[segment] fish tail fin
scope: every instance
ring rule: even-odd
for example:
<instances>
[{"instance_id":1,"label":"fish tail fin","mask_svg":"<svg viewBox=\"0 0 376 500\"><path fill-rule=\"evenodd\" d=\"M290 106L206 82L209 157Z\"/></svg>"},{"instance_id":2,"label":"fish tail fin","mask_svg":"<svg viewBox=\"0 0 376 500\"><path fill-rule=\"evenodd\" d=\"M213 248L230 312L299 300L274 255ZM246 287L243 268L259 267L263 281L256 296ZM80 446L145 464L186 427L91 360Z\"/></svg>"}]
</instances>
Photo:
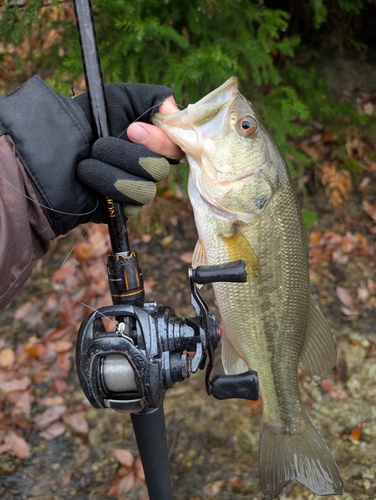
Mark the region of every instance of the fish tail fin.
<instances>
[{"instance_id":1,"label":"fish tail fin","mask_svg":"<svg viewBox=\"0 0 376 500\"><path fill-rule=\"evenodd\" d=\"M267 500L275 498L287 484L293 480L300 482L317 495L342 494L344 486L342 477L339 470L323 437L306 412L306 425L304 431L299 433L285 433L277 432L266 423L262 422L260 433L259 464L259 473L261 487Z\"/></svg>"}]
</instances>

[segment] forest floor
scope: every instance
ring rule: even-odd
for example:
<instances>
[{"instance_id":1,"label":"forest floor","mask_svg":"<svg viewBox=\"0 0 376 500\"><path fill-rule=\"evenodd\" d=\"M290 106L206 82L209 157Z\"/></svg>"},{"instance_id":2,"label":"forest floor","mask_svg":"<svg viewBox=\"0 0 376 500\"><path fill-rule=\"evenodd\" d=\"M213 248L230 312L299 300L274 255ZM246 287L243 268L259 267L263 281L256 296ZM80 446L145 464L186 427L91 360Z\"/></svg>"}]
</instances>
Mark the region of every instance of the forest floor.
<instances>
[{"instance_id":1,"label":"forest floor","mask_svg":"<svg viewBox=\"0 0 376 500\"><path fill-rule=\"evenodd\" d=\"M23 289L2 313L0 363L2 397L0 449L0 492L3 499L100 499L109 498L146 499L147 495L129 416L106 410L95 410L86 402L78 382L74 360L74 343L78 324L91 311L74 301L78 297L84 302L94 295L101 297L96 305L109 304L103 259L108 245L105 226L91 226L65 263L65 259L78 237L78 230L60 239L48 256L36 265L32 276ZM354 196L336 213L328 206L325 194L306 200L306 206L320 215L320 221L310 233L312 291L332 329L338 345L337 369L317 387L300 373L302 399L313 419L323 434L342 472L345 483L344 500L375 499L376 483L376 336L374 327L376 318L376 254L374 226L360 204L360 196ZM206 395L201 372L178 384L166 394L165 408L174 495L178 500L229 499L261 499L257 467L260 404L237 400L218 401ZM137 250L146 281L147 299L173 307L179 316L193 315L189 303L188 262L197 237L189 208L185 203L174 199L181 214L151 235L131 233L132 247ZM291 483L284 490L279 499L315 499L314 495L298 483ZM216 309L211 290L208 285L205 296L214 314Z\"/></svg>"}]
</instances>

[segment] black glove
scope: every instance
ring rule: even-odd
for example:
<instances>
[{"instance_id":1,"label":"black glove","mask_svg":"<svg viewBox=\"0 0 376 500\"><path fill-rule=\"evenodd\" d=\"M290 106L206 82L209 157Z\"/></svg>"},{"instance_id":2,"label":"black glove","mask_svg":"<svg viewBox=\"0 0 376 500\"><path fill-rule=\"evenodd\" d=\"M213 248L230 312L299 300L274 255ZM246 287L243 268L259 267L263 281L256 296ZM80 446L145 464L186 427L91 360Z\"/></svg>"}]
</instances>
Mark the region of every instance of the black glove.
<instances>
[{"instance_id":1,"label":"black glove","mask_svg":"<svg viewBox=\"0 0 376 500\"><path fill-rule=\"evenodd\" d=\"M142 145L133 143L127 138L126 131L129 124L137 120L149 122L151 116L172 92L169 88L160 86L141 84L129 84L119 83L105 86L105 97L111 137L97 139L91 150L90 158L80 162L77 167L77 176L79 180L100 194L123 204L124 214L128 219L140 211L141 207L153 199L156 192L156 187L154 183L161 180L168 175L169 164L166 159L153 153ZM94 127L91 115L89 101L87 94L83 92L72 100L80 106L90 124Z\"/></svg>"},{"instance_id":2,"label":"black glove","mask_svg":"<svg viewBox=\"0 0 376 500\"><path fill-rule=\"evenodd\" d=\"M132 215L131 205L139 207L151 200L155 193L154 181L162 179L168 172L169 165L167 160L152 153L141 145L132 143L126 139L126 127L137 119L148 123L151 116L172 92L168 87L140 84L111 84L105 88L109 125L113 137L101 138L94 142L88 99L85 93L72 99L65 96L57 96L39 77L34 77L10 95L0 99L0 121L2 133L11 135L16 146L16 152L31 180L41 206L56 236L64 234L81 223L92 221L97 222L107 222L106 205L102 196L98 196L97 192L125 205L127 217Z\"/></svg>"}]
</instances>

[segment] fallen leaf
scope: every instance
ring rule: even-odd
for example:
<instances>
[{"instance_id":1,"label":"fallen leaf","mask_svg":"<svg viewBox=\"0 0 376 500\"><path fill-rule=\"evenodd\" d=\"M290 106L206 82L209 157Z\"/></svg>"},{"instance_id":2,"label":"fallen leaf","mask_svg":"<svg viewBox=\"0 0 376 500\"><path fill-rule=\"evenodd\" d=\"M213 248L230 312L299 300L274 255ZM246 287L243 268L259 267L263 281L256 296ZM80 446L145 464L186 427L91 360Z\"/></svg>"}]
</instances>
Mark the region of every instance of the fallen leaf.
<instances>
[{"instance_id":1,"label":"fallen leaf","mask_svg":"<svg viewBox=\"0 0 376 500\"><path fill-rule=\"evenodd\" d=\"M30 388L29 391L25 391L20 393L13 393L18 395L17 402L16 400L15 405L12 410L12 415L17 415L22 414L26 416L26 417L30 416L31 409L31 405L35 400L35 399L31 392L28 392L32 390Z\"/></svg>"},{"instance_id":2,"label":"fallen leaf","mask_svg":"<svg viewBox=\"0 0 376 500\"><path fill-rule=\"evenodd\" d=\"M37 415L34 419L34 421L38 428L41 429L45 428L57 420L66 412L67 408L65 405L56 405L49 408L42 413Z\"/></svg>"},{"instance_id":3,"label":"fallen leaf","mask_svg":"<svg viewBox=\"0 0 376 500\"><path fill-rule=\"evenodd\" d=\"M87 435L89 432L89 425L85 417L83 412L79 412L75 413L70 413L72 414L66 413L68 414L63 415L63 421L77 433L80 434Z\"/></svg>"},{"instance_id":4,"label":"fallen leaf","mask_svg":"<svg viewBox=\"0 0 376 500\"><path fill-rule=\"evenodd\" d=\"M51 390L58 393L58 394L62 394L66 392L68 389L68 385L66 381L58 378L59 379L55 379L52 386L51 385Z\"/></svg>"},{"instance_id":5,"label":"fallen leaf","mask_svg":"<svg viewBox=\"0 0 376 500\"><path fill-rule=\"evenodd\" d=\"M55 396L47 396L42 399L41 402L44 406L50 407L56 405L63 405L65 401L65 398L61 396L57 395L53 395Z\"/></svg>"},{"instance_id":6,"label":"fallen leaf","mask_svg":"<svg viewBox=\"0 0 376 500\"><path fill-rule=\"evenodd\" d=\"M30 356L35 357L39 357L43 355L46 351L46 347L44 345L40 344L36 344L32 345L28 345L24 348L26 353Z\"/></svg>"},{"instance_id":7,"label":"fallen leaf","mask_svg":"<svg viewBox=\"0 0 376 500\"><path fill-rule=\"evenodd\" d=\"M185 252L179 256L179 259L184 262L184 263L191 264L193 255L193 252Z\"/></svg>"},{"instance_id":8,"label":"fallen leaf","mask_svg":"<svg viewBox=\"0 0 376 500\"><path fill-rule=\"evenodd\" d=\"M148 280L144 281L144 286L145 294L149 294L152 293L152 288L158 284L158 282L156 281L155 281Z\"/></svg>"},{"instance_id":9,"label":"fallen leaf","mask_svg":"<svg viewBox=\"0 0 376 500\"><path fill-rule=\"evenodd\" d=\"M13 455L20 459L24 459L30 455L30 447L24 438L20 436L13 431L9 431L5 437L4 442L5 445L8 446L8 452Z\"/></svg>"},{"instance_id":10,"label":"fallen leaf","mask_svg":"<svg viewBox=\"0 0 376 500\"><path fill-rule=\"evenodd\" d=\"M60 422L55 422L47 428L41 432L40 431L39 436L48 441L52 440L61 435L65 432L66 428L64 424Z\"/></svg>"},{"instance_id":11,"label":"fallen leaf","mask_svg":"<svg viewBox=\"0 0 376 500\"><path fill-rule=\"evenodd\" d=\"M219 480L211 483L209 483L203 488L203 492L205 496L210 497L215 497L220 491L224 481L223 480Z\"/></svg>"},{"instance_id":12,"label":"fallen leaf","mask_svg":"<svg viewBox=\"0 0 376 500\"><path fill-rule=\"evenodd\" d=\"M1 366L8 369L12 367L15 361L15 354L13 350L9 347L4 349L0 352L0 366Z\"/></svg>"},{"instance_id":13,"label":"fallen leaf","mask_svg":"<svg viewBox=\"0 0 376 500\"><path fill-rule=\"evenodd\" d=\"M174 236L172 235L167 235L160 242L163 247L165 247L169 246L172 242L174 238Z\"/></svg>"},{"instance_id":14,"label":"fallen leaf","mask_svg":"<svg viewBox=\"0 0 376 500\"><path fill-rule=\"evenodd\" d=\"M80 444L80 445L76 454L75 455L75 463L76 467L79 466L88 460L90 456L91 452L91 448L88 446L84 444Z\"/></svg>"},{"instance_id":15,"label":"fallen leaf","mask_svg":"<svg viewBox=\"0 0 376 500\"><path fill-rule=\"evenodd\" d=\"M352 318L350 317L355 317L359 315L359 311L350 309L350 308L345 307L341 307L341 312L346 316Z\"/></svg>"},{"instance_id":16,"label":"fallen leaf","mask_svg":"<svg viewBox=\"0 0 376 500\"><path fill-rule=\"evenodd\" d=\"M350 434L351 438L355 440L356 441L360 441L362 437L362 435L361 428L362 428L361 424L359 424L353 429L352 430Z\"/></svg>"},{"instance_id":17,"label":"fallen leaf","mask_svg":"<svg viewBox=\"0 0 376 500\"><path fill-rule=\"evenodd\" d=\"M135 483L135 478L133 473L130 473L124 477L120 478L117 478L112 484L108 492L108 495L118 497L121 495L123 495L128 492L132 489Z\"/></svg>"},{"instance_id":18,"label":"fallen leaf","mask_svg":"<svg viewBox=\"0 0 376 500\"><path fill-rule=\"evenodd\" d=\"M121 464L127 467L132 467L134 463L135 460L133 455L129 450L125 449L115 449L113 453L116 460Z\"/></svg>"},{"instance_id":19,"label":"fallen leaf","mask_svg":"<svg viewBox=\"0 0 376 500\"><path fill-rule=\"evenodd\" d=\"M336 288L336 292L339 299L346 307L351 307L353 301L351 296L347 291L346 289L340 286L337 286Z\"/></svg>"},{"instance_id":20,"label":"fallen leaf","mask_svg":"<svg viewBox=\"0 0 376 500\"><path fill-rule=\"evenodd\" d=\"M31 384L31 380L29 377L25 376L19 379L14 379L10 381L0 381L0 390L1 390L7 395L12 392L15 391L24 391Z\"/></svg>"},{"instance_id":21,"label":"fallen leaf","mask_svg":"<svg viewBox=\"0 0 376 500\"><path fill-rule=\"evenodd\" d=\"M329 379L325 379L320 383L320 387L323 391L324 392L329 394L332 399L337 400L343 400L348 398L348 393L341 387L335 386Z\"/></svg>"},{"instance_id":22,"label":"fallen leaf","mask_svg":"<svg viewBox=\"0 0 376 500\"><path fill-rule=\"evenodd\" d=\"M145 475L143 465L140 457L137 457L134 463L134 468L138 481L143 482L145 482Z\"/></svg>"},{"instance_id":23,"label":"fallen leaf","mask_svg":"<svg viewBox=\"0 0 376 500\"><path fill-rule=\"evenodd\" d=\"M52 366L51 369L51 375L54 377L58 377L67 378L70 372L72 365L69 352L63 352L59 353L55 362Z\"/></svg>"},{"instance_id":24,"label":"fallen leaf","mask_svg":"<svg viewBox=\"0 0 376 500\"><path fill-rule=\"evenodd\" d=\"M242 480L237 476L233 476L229 478L228 477L227 481L231 486L239 488L240 487L244 484L244 481Z\"/></svg>"},{"instance_id":25,"label":"fallen leaf","mask_svg":"<svg viewBox=\"0 0 376 500\"><path fill-rule=\"evenodd\" d=\"M53 351L54 350L57 353L66 352L70 350L73 346L72 342L71 342L64 340L58 340L54 342L50 342L49 345Z\"/></svg>"}]
</instances>

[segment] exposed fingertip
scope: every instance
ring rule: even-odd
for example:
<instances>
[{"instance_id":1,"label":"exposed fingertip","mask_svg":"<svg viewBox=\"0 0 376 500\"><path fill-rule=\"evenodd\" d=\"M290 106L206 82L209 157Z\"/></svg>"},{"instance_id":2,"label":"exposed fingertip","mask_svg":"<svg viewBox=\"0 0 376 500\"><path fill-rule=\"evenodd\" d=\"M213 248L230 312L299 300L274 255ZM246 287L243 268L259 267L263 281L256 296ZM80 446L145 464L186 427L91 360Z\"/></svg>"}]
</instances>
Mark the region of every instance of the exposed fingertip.
<instances>
[{"instance_id":1,"label":"exposed fingertip","mask_svg":"<svg viewBox=\"0 0 376 500\"><path fill-rule=\"evenodd\" d=\"M127 134L128 137L132 142L141 143L145 142L149 137L149 133L147 129L143 127L141 123L133 123L128 127Z\"/></svg>"}]
</instances>

